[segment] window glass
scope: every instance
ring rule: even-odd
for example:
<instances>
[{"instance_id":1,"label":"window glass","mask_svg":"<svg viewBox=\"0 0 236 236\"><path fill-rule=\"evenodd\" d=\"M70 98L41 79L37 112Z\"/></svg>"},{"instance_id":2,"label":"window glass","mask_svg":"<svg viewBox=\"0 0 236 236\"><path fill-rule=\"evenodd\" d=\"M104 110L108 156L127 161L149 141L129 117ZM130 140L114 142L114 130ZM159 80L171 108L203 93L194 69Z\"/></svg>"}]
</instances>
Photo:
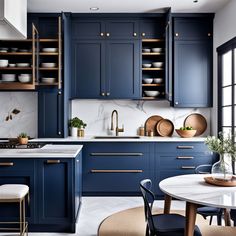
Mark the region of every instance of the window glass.
<instances>
[{"instance_id":1,"label":"window glass","mask_svg":"<svg viewBox=\"0 0 236 236\"><path fill-rule=\"evenodd\" d=\"M227 86L229 87L224 87L222 91L222 105L224 106L228 105L232 105L232 86Z\"/></svg>"},{"instance_id":2,"label":"window glass","mask_svg":"<svg viewBox=\"0 0 236 236\"><path fill-rule=\"evenodd\" d=\"M223 65L222 72L222 77L223 75L222 81L222 85L224 86L231 85L232 83L232 51L230 51L226 53L223 56L223 60L222 67Z\"/></svg>"},{"instance_id":3,"label":"window glass","mask_svg":"<svg viewBox=\"0 0 236 236\"><path fill-rule=\"evenodd\" d=\"M232 107L230 106L228 107L223 107L222 110L222 125L225 126L231 126L232 124Z\"/></svg>"},{"instance_id":4,"label":"window glass","mask_svg":"<svg viewBox=\"0 0 236 236\"><path fill-rule=\"evenodd\" d=\"M231 135L231 128L227 127L223 127L222 130L223 133L226 138L230 133ZM236 130L235 129L235 131L236 131Z\"/></svg>"}]
</instances>

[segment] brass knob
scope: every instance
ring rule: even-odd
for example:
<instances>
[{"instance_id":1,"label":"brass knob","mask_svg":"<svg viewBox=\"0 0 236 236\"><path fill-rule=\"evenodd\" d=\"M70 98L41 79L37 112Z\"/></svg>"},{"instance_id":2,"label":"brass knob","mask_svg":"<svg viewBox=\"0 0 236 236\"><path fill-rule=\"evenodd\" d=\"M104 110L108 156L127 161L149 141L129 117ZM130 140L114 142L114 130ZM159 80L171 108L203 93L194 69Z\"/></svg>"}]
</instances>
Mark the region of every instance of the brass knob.
<instances>
[{"instance_id":1,"label":"brass knob","mask_svg":"<svg viewBox=\"0 0 236 236\"><path fill-rule=\"evenodd\" d=\"M175 33L175 36L178 37L179 35L179 33Z\"/></svg>"},{"instance_id":2,"label":"brass knob","mask_svg":"<svg viewBox=\"0 0 236 236\"><path fill-rule=\"evenodd\" d=\"M110 93L106 93L106 96L110 96Z\"/></svg>"},{"instance_id":3,"label":"brass knob","mask_svg":"<svg viewBox=\"0 0 236 236\"><path fill-rule=\"evenodd\" d=\"M58 95L61 95L63 93L60 91L59 90Z\"/></svg>"},{"instance_id":4,"label":"brass knob","mask_svg":"<svg viewBox=\"0 0 236 236\"><path fill-rule=\"evenodd\" d=\"M104 33L100 33L100 36L103 37L104 35Z\"/></svg>"},{"instance_id":5,"label":"brass knob","mask_svg":"<svg viewBox=\"0 0 236 236\"><path fill-rule=\"evenodd\" d=\"M144 33L141 34L144 38L146 34Z\"/></svg>"},{"instance_id":6,"label":"brass knob","mask_svg":"<svg viewBox=\"0 0 236 236\"><path fill-rule=\"evenodd\" d=\"M105 96L105 93L103 92L100 94L103 96Z\"/></svg>"},{"instance_id":7,"label":"brass knob","mask_svg":"<svg viewBox=\"0 0 236 236\"><path fill-rule=\"evenodd\" d=\"M211 33L208 33L209 38L211 35Z\"/></svg>"},{"instance_id":8,"label":"brass knob","mask_svg":"<svg viewBox=\"0 0 236 236\"><path fill-rule=\"evenodd\" d=\"M137 35L137 33L134 32L133 35L135 38Z\"/></svg>"},{"instance_id":9,"label":"brass knob","mask_svg":"<svg viewBox=\"0 0 236 236\"><path fill-rule=\"evenodd\" d=\"M109 37L110 35L110 33L107 33L106 36Z\"/></svg>"},{"instance_id":10,"label":"brass knob","mask_svg":"<svg viewBox=\"0 0 236 236\"><path fill-rule=\"evenodd\" d=\"M178 103L180 102L175 102L176 105L180 104Z\"/></svg>"},{"instance_id":11,"label":"brass knob","mask_svg":"<svg viewBox=\"0 0 236 236\"><path fill-rule=\"evenodd\" d=\"M59 130L58 135L61 135L61 132Z\"/></svg>"}]
</instances>

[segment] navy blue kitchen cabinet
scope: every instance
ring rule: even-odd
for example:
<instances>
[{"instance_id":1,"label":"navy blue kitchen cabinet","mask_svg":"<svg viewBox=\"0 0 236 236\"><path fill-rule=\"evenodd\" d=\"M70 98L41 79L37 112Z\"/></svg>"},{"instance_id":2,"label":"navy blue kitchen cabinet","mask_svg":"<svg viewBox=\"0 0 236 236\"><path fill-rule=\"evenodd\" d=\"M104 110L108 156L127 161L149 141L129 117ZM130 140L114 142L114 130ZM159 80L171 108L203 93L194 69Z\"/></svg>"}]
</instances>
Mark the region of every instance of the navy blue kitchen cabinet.
<instances>
[{"instance_id":1,"label":"navy blue kitchen cabinet","mask_svg":"<svg viewBox=\"0 0 236 236\"><path fill-rule=\"evenodd\" d=\"M140 143L88 143L84 144L83 153L83 195L98 195L102 196L110 195L117 196L122 195L126 196L131 195L140 195L139 183L142 179L147 178L153 179L153 166L150 154L150 144Z\"/></svg>"},{"instance_id":2,"label":"navy blue kitchen cabinet","mask_svg":"<svg viewBox=\"0 0 236 236\"><path fill-rule=\"evenodd\" d=\"M75 172L74 176L75 184L75 213L74 211L75 215L74 216L77 221L79 214L80 206L82 198L82 150L77 156L74 163L75 167L74 166Z\"/></svg>"},{"instance_id":3,"label":"navy blue kitchen cabinet","mask_svg":"<svg viewBox=\"0 0 236 236\"><path fill-rule=\"evenodd\" d=\"M195 173L195 169L198 165L207 164L213 164L216 160L213 154L208 149L204 142L179 142L169 143L165 142L163 143L159 143L155 144L154 154L155 156L155 182L158 183L162 180L166 178L176 176L176 175L193 174ZM163 193L160 190L158 185L154 185L155 192L159 198L163 197Z\"/></svg>"},{"instance_id":4,"label":"navy blue kitchen cabinet","mask_svg":"<svg viewBox=\"0 0 236 236\"><path fill-rule=\"evenodd\" d=\"M71 90L72 98L100 98L104 99L125 98L138 98L140 93L139 58L139 40L77 40L72 43L72 83Z\"/></svg>"},{"instance_id":5,"label":"navy blue kitchen cabinet","mask_svg":"<svg viewBox=\"0 0 236 236\"><path fill-rule=\"evenodd\" d=\"M170 13L166 24L166 36L171 37L166 44L167 50L166 76L167 84L167 98L171 103L172 106L177 107L212 107L213 95L212 87L213 81L213 36L213 14L173 14L171 17Z\"/></svg>"}]
</instances>

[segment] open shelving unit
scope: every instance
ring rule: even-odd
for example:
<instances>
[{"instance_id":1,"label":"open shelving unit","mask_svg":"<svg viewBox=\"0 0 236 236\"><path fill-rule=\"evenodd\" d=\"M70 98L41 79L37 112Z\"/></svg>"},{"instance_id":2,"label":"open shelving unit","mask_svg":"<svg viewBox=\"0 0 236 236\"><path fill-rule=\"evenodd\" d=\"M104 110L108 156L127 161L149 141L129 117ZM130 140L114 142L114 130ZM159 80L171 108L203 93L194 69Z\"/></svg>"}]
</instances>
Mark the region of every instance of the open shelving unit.
<instances>
[{"instance_id":1,"label":"open shelving unit","mask_svg":"<svg viewBox=\"0 0 236 236\"><path fill-rule=\"evenodd\" d=\"M164 98L165 94L165 71L164 67L165 57L165 43L164 39L143 39L142 42L142 64L151 64L154 62L162 62L163 66L159 68L152 67L148 68L143 68L142 66L142 97L144 100L160 100ZM145 84L143 81L146 78L161 78L163 82L159 83L155 83L153 82L150 84ZM146 96L144 91L157 91L161 94L155 97ZM152 52L152 48L161 48L163 49L159 52ZM150 52L143 52L143 49L150 49Z\"/></svg>"}]
</instances>

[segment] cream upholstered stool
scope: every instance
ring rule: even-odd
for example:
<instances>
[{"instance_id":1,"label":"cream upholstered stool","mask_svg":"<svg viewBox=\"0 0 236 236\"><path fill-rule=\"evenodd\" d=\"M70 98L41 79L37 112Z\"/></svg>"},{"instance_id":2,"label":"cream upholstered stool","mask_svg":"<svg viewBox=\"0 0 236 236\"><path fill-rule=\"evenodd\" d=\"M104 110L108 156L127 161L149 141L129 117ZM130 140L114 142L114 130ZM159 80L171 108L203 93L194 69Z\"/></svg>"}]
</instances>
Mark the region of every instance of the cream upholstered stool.
<instances>
[{"instance_id":1,"label":"cream upholstered stool","mask_svg":"<svg viewBox=\"0 0 236 236\"><path fill-rule=\"evenodd\" d=\"M4 230L8 231L13 230L19 230L20 232L20 236L22 236L26 234L24 233L28 234L28 224L25 220L25 198L28 194L29 197L29 188L27 185L19 184L5 184L0 186L0 203L19 203L19 222L0 222L0 223L5 224L19 224L19 228L0 228L0 230Z\"/></svg>"}]
</instances>

